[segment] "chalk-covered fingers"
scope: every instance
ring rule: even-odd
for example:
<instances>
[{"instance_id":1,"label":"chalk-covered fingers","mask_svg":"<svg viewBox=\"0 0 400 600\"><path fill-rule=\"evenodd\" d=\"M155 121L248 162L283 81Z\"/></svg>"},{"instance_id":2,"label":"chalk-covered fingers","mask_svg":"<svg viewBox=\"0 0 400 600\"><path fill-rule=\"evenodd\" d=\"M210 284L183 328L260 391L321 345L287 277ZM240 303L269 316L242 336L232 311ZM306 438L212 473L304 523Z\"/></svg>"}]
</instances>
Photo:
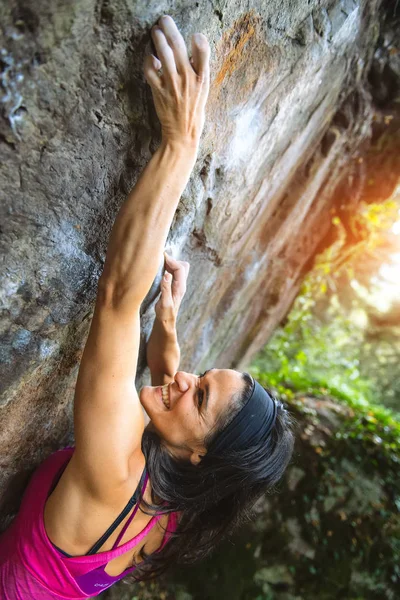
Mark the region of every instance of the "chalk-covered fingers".
<instances>
[{"instance_id":1,"label":"chalk-covered fingers","mask_svg":"<svg viewBox=\"0 0 400 600\"><path fill-rule=\"evenodd\" d=\"M172 18L166 15L159 19L159 27L152 28L152 35L158 56L158 60L152 55L146 57L144 66L145 76L147 81L151 87L156 111L161 123L162 135L162 141L169 145L183 147L197 152L200 138L204 126L205 116L205 106L209 89L209 66L210 48L206 37L202 34L195 34L192 39L193 58L189 61L184 40ZM162 76L158 72L162 66Z\"/></svg>"},{"instance_id":2,"label":"chalk-covered fingers","mask_svg":"<svg viewBox=\"0 0 400 600\"><path fill-rule=\"evenodd\" d=\"M178 71L181 75L191 68L185 42L183 37L173 19L169 15L165 15L159 18L158 25L164 34L166 40L174 56L177 73Z\"/></svg>"},{"instance_id":3,"label":"chalk-covered fingers","mask_svg":"<svg viewBox=\"0 0 400 600\"><path fill-rule=\"evenodd\" d=\"M151 29L151 34L157 53L158 57L162 63L163 73L164 77L170 80L177 74L177 71L174 54L172 49L169 45L166 38L165 34L162 28L156 25Z\"/></svg>"},{"instance_id":4,"label":"chalk-covered fingers","mask_svg":"<svg viewBox=\"0 0 400 600\"><path fill-rule=\"evenodd\" d=\"M158 88L162 85L159 73L157 72L161 70L162 66L161 62L155 56L151 54L152 55L146 55L144 60L143 67L143 71L147 82L151 87Z\"/></svg>"},{"instance_id":5,"label":"chalk-covered fingers","mask_svg":"<svg viewBox=\"0 0 400 600\"><path fill-rule=\"evenodd\" d=\"M210 46L205 34L197 33L192 36L192 57L190 60L191 64L196 75L197 84L199 89L199 104L198 108L200 115L200 132L203 130L205 121L205 109L210 87Z\"/></svg>"},{"instance_id":6,"label":"chalk-covered fingers","mask_svg":"<svg viewBox=\"0 0 400 600\"><path fill-rule=\"evenodd\" d=\"M204 85L203 93L207 98L209 89L210 71L209 61L210 59L210 48L209 43L205 35L201 33L197 33L192 36L192 57L190 60L191 65L196 73L198 81Z\"/></svg>"}]
</instances>

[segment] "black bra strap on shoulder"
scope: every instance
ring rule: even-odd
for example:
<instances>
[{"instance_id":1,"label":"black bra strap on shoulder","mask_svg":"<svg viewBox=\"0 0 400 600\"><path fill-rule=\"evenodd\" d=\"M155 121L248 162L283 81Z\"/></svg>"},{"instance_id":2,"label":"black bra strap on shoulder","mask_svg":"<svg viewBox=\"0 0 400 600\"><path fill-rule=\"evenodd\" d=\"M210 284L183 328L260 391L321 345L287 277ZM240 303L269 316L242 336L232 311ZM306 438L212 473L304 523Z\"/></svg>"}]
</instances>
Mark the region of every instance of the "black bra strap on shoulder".
<instances>
[{"instance_id":1,"label":"black bra strap on shoulder","mask_svg":"<svg viewBox=\"0 0 400 600\"><path fill-rule=\"evenodd\" d=\"M136 503L139 496L141 490L142 490L147 472L145 466L143 471L139 482L134 494L120 514L110 526L100 539L98 540L86 554L87 555L91 555L96 553L115 530Z\"/></svg>"}]
</instances>

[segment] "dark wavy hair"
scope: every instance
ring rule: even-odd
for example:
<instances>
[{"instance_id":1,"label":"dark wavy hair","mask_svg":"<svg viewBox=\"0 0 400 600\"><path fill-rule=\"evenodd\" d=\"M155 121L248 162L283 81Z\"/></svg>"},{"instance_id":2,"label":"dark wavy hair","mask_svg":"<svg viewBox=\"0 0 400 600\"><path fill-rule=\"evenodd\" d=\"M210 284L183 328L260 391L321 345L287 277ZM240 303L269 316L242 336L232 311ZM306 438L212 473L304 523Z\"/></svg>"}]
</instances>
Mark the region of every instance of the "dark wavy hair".
<instances>
[{"instance_id":1,"label":"dark wavy hair","mask_svg":"<svg viewBox=\"0 0 400 600\"><path fill-rule=\"evenodd\" d=\"M222 539L231 534L237 527L251 519L254 503L279 481L291 459L294 443L293 427L295 420L288 412L282 401L276 398L268 389L264 388L277 402L276 420L267 442L233 451L228 449L217 455L208 451L197 466L188 460L174 458L166 449L162 440L150 424L146 427L142 439L142 447L152 487L151 504L140 498L145 514L180 512L179 523L176 531L161 551L147 555L143 550L139 555L142 561L131 575L124 580L128 583L147 580L160 575L173 565L192 563L206 557ZM216 436L227 426L248 400L252 391L252 377L247 373L242 373L243 387L241 391L233 395L230 403L204 441L207 449Z\"/></svg>"}]
</instances>

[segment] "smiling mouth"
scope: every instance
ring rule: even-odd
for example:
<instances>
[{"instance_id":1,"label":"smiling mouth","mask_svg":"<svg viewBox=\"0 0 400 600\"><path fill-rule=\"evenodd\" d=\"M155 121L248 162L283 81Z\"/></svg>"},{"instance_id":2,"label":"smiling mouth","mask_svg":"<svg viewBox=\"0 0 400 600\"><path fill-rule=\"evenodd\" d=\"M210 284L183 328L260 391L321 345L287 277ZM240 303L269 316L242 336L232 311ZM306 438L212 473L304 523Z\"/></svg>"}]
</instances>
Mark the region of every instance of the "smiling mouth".
<instances>
[{"instance_id":1,"label":"smiling mouth","mask_svg":"<svg viewBox=\"0 0 400 600\"><path fill-rule=\"evenodd\" d=\"M165 385L160 387L162 398L162 400L164 404L167 409L170 409L169 390L169 384L167 384Z\"/></svg>"}]
</instances>

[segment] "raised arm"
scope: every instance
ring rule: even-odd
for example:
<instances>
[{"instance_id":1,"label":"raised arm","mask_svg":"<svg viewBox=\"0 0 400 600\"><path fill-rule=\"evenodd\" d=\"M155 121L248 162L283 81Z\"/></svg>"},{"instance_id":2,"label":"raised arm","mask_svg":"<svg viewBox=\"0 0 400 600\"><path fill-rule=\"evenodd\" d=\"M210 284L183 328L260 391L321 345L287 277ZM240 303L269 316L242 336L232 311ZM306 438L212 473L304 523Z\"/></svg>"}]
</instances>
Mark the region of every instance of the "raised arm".
<instances>
[{"instance_id":1,"label":"raised arm","mask_svg":"<svg viewBox=\"0 0 400 600\"><path fill-rule=\"evenodd\" d=\"M204 122L204 112L209 86L209 47L207 39L201 33L194 36L192 46L192 61L188 59L185 43L173 20L166 15L159 20L162 29L153 28L152 34L159 59L153 56L146 57L144 68L145 76L152 89L155 106L162 126L162 142L160 148L156 151L120 210L112 230L103 273L100 278L94 314L79 370L74 402L75 452L67 468L75 485L83 486L93 495L104 499L121 484L135 477L139 466L143 467L144 458L141 452L141 440L144 427L144 417L135 386L135 380L140 339L139 308L157 273L165 243L180 196L185 187L196 160L198 145ZM156 73L161 66L164 70L161 76Z\"/></svg>"},{"instance_id":2,"label":"raised arm","mask_svg":"<svg viewBox=\"0 0 400 600\"><path fill-rule=\"evenodd\" d=\"M101 281L102 288L114 305L128 311L138 308L149 290L158 270L170 226L181 195L186 185L196 160L199 142L205 119L205 106L209 89L209 45L206 37L196 33L193 38L191 62L188 57L185 43L172 18L165 16L160 19L162 30L156 27L152 28L152 35L161 63L153 55L146 57L144 68L145 77L151 87L156 109L162 128L162 143L149 162L119 213L112 231ZM156 69L161 67L162 62L163 76L158 75Z\"/></svg>"}]
</instances>

